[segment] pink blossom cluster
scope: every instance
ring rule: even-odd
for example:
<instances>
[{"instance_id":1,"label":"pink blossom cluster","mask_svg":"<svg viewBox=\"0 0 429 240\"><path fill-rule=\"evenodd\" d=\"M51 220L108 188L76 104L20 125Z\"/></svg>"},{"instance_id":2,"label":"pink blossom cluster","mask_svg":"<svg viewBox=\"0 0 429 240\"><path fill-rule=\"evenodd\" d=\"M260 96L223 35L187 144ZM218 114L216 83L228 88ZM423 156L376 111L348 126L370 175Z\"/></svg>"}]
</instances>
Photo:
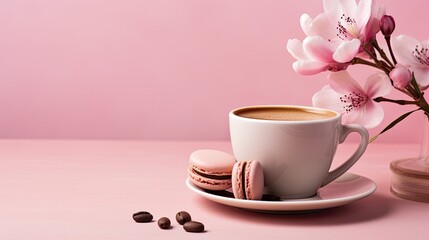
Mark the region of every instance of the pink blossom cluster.
<instances>
[{"instance_id":1,"label":"pink blossom cluster","mask_svg":"<svg viewBox=\"0 0 429 240\"><path fill-rule=\"evenodd\" d=\"M408 36L402 35L390 38L395 29L395 21L392 17L385 14L385 9L379 6L377 0L361 0L357 2L353 0L323 0L324 12L312 18L307 14L303 14L300 19L300 25L306 36L302 41L297 39L290 39L287 44L287 50L296 60L291 67L298 73L304 75L312 75L329 70L328 84L313 96L313 105L334 110L342 113L344 123L358 123L368 128L372 128L380 124L384 116L384 111L379 102L386 101L402 104L414 104L418 106L429 115L429 107L423 97L422 91L426 90L429 85L429 41L420 41ZM362 64L377 68L376 72L367 78L365 86L361 87L357 81L347 72L348 67L355 64ZM383 97L390 93L393 88L404 93L416 101L391 100ZM389 48L390 58L377 43L377 36L380 30L385 39ZM415 78L416 85L412 84Z\"/></svg>"}]
</instances>

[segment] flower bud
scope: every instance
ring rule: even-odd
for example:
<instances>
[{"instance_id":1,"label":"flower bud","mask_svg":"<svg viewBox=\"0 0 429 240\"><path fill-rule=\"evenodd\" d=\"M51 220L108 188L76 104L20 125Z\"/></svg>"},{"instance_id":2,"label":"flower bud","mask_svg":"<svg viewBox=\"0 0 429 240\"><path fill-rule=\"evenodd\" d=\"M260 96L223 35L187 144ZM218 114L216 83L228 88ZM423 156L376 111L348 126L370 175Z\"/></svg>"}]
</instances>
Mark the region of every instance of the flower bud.
<instances>
[{"instance_id":1,"label":"flower bud","mask_svg":"<svg viewBox=\"0 0 429 240\"><path fill-rule=\"evenodd\" d=\"M393 84L396 88L401 89L403 89L411 82L412 76L411 72L404 66L400 64L396 64L395 68L389 73L389 76L393 82Z\"/></svg>"},{"instance_id":2,"label":"flower bud","mask_svg":"<svg viewBox=\"0 0 429 240\"><path fill-rule=\"evenodd\" d=\"M389 15L383 15L383 16L380 21L380 29L383 35L388 36L390 36L393 32L395 29L395 22L393 17Z\"/></svg>"}]
</instances>

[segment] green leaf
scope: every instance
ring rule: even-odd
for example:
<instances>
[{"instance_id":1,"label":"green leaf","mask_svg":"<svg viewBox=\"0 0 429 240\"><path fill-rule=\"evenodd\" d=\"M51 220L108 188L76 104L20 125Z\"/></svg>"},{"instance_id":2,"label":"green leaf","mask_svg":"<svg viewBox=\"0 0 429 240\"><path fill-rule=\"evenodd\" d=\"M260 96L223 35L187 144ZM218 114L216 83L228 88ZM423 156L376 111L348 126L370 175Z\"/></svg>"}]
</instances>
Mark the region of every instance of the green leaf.
<instances>
[{"instance_id":1,"label":"green leaf","mask_svg":"<svg viewBox=\"0 0 429 240\"><path fill-rule=\"evenodd\" d=\"M422 109L419 108L412 111L406 113L402 115L392 122L378 134L371 138L369 142L371 143L371 142L375 141L378 137L380 135L387 131L403 120L410 115L415 112Z\"/></svg>"}]
</instances>

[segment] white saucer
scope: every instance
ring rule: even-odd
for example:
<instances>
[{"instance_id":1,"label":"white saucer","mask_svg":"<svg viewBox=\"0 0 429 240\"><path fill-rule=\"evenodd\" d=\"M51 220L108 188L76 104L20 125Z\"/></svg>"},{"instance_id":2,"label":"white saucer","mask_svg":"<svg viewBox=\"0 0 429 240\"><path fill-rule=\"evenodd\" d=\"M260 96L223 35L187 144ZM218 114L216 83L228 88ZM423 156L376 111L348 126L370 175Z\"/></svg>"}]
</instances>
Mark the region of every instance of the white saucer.
<instances>
[{"instance_id":1,"label":"white saucer","mask_svg":"<svg viewBox=\"0 0 429 240\"><path fill-rule=\"evenodd\" d=\"M224 205L236 207L254 211L273 213L291 213L311 211L342 206L366 197L373 193L376 189L376 184L370 179L351 173L346 173L318 191L318 195L310 198L272 201L234 199L230 189L225 191L208 191L193 185L189 179L186 180L186 185L193 191L204 198Z\"/></svg>"}]
</instances>

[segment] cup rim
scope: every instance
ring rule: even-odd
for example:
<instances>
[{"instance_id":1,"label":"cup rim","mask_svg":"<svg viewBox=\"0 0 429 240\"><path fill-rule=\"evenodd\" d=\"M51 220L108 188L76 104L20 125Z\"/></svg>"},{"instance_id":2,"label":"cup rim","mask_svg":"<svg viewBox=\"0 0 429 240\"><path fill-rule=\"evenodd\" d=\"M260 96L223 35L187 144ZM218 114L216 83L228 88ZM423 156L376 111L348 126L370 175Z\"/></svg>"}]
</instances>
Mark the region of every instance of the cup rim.
<instances>
[{"instance_id":1,"label":"cup rim","mask_svg":"<svg viewBox=\"0 0 429 240\"><path fill-rule=\"evenodd\" d=\"M247 106L244 106L236 108L230 111L230 114L229 112L230 117L234 117L245 120L250 121L259 122L282 123L308 123L323 122L327 122L334 121L340 118L341 118L341 113L338 112L333 110L328 109L309 106L301 105L251 105ZM329 112L335 114L335 116L330 118L317 119L303 120L282 120L262 119L258 119L245 117L237 115L236 112L247 109L257 109L260 108L292 108L305 109L309 110L313 112Z\"/></svg>"}]
</instances>

